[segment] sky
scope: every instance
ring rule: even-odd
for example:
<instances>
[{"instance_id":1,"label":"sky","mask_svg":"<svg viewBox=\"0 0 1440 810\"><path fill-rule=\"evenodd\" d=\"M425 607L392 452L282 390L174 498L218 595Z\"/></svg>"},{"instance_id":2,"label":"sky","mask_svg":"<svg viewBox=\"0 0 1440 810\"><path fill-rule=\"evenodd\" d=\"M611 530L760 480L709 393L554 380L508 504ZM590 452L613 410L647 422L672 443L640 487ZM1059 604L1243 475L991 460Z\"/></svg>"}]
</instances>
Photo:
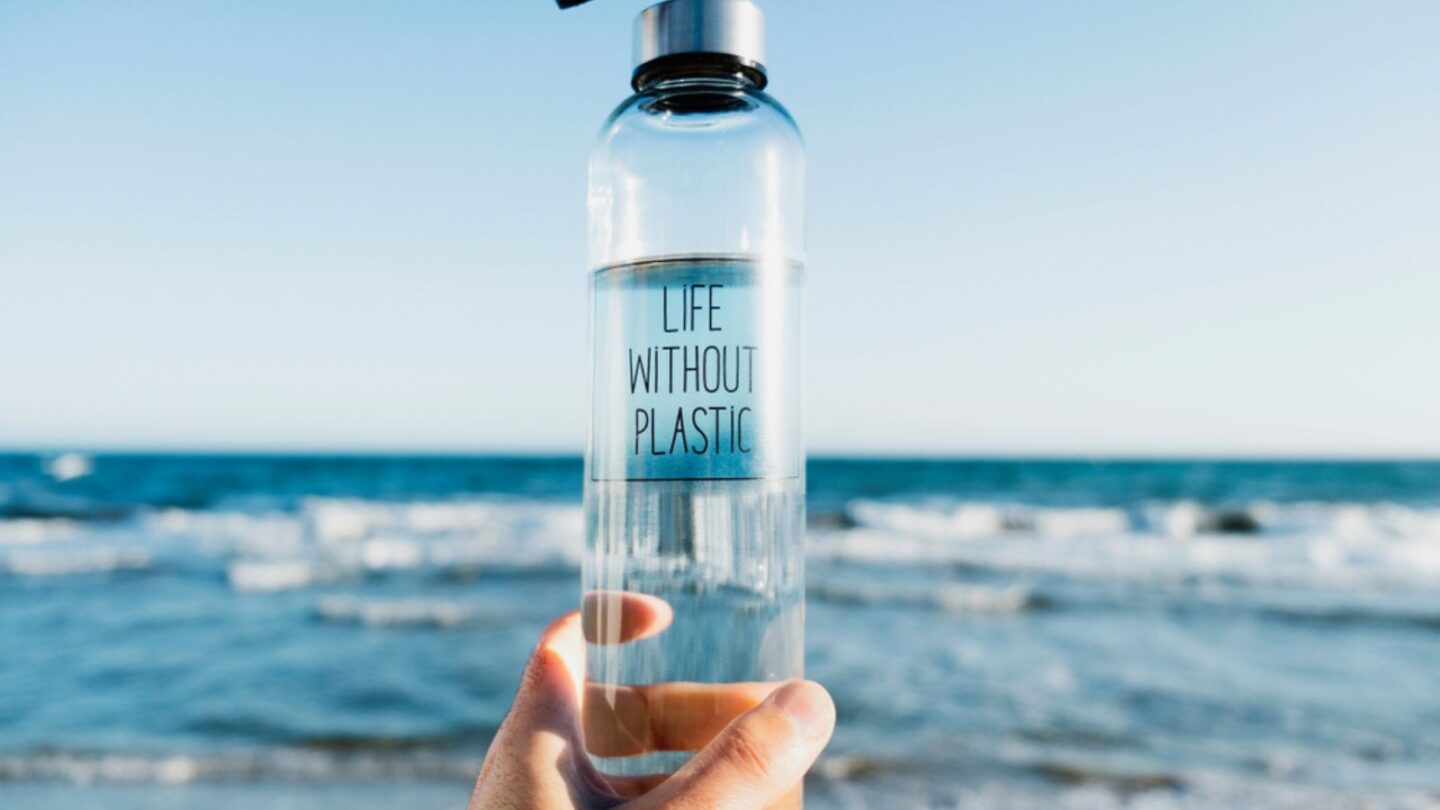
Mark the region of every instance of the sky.
<instances>
[{"instance_id":1,"label":"sky","mask_svg":"<svg viewBox=\"0 0 1440 810\"><path fill-rule=\"evenodd\" d=\"M984 455L1440 456L1440 19L1436 2L1027 2L769 0L771 92L793 112L806 136L809 160L807 440L812 452ZM586 428L585 168L589 147L604 115L628 93L631 20L643 1L601 0L561 14L550 0L152 2L0 1L0 448L496 451L580 452Z\"/></svg>"}]
</instances>

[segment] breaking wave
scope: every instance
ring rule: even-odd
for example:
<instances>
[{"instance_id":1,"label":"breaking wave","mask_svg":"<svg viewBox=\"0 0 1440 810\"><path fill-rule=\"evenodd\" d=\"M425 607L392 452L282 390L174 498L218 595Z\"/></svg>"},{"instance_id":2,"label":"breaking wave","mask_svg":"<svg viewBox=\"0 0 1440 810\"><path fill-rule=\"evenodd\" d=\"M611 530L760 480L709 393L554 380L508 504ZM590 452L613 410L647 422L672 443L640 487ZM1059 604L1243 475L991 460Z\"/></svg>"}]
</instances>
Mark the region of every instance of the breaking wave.
<instances>
[{"instance_id":1,"label":"breaking wave","mask_svg":"<svg viewBox=\"0 0 1440 810\"><path fill-rule=\"evenodd\" d=\"M1423 589L1440 585L1440 510L1385 504L1254 504L1241 511L1208 509L1192 503L1148 504L1131 509L1061 508L966 502L897 503L857 501L848 506L855 528L812 531L811 558L823 561L923 565L948 564L1022 573L1153 583L1238 582L1256 585L1308 586L1357 590L1392 587Z\"/></svg>"},{"instance_id":2,"label":"breaking wave","mask_svg":"<svg viewBox=\"0 0 1440 810\"><path fill-rule=\"evenodd\" d=\"M933 499L903 501L851 500L840 513L811 524L809 555L813 563L919 566L1163 585L1227 585L1303 587L1350 591L1428 591L1440 585L1440 509L1390 504L1260 503L1221 508L1188 502L1144 503L1129 508L1048 506ZM220 578L234 591L249 594L278 593L399 575L456 579L574 576L582 555L582 511L574 503L502 497L403 502L311 497L289 508L163 509L144 511L124 521L94 523L32 518L0 520L0 577L46 577L114 575L153 570ZM1047 600L1027 585L988 590L974 583L949 583L921 590L866 583L862 588L822 579L811 588L815 598L835 602L905 605L953 613L1016 612L1046 607ZM381 625L450 626L469 620L451 607L428 604L366 604L329 601L316 610L322 621ZM1297 615L1300 620L1360 621L1372 611L1344 604ZM1428 625L1436 613L1425 606L1412 621Z\"/></svg>"},{"instance_id":3,"label":"breaking wave","mask_svg":"<svg viewBox=\"0 0 1440 810\"><path fill-rule=\"evenodd\" d=\"M1299 533L1317 533L1348 537L1428 537L1440 542L1440 507L1427 508L1385 503L1280 503L1258 502L1241 506L1209 506L1190 501L1142 503L1131 507L1057 507L933 498L919 501L881 501L858 499L847 504L843 519L831 519L819 528L856 527L959 539L1011 535L1065 538L1137 533L1175 538L1202 536L1281 536Z\"/></svg>"},{"instance_id":4,"label":"breaking wave","mask_svg":"<svg viewBox=\"0 0 1440 810\"><path fill-rule=\"evenodd\" d=\"M0 520L0 573L15 576L59 576L126 571L172 562L184 570L218 571L235 591L258 593L285 591L397 572L443 573L456 576L527 575L577 571L580 557L581 513L577 506L539 501L492 499L406 503L309 497L291 511L202 510L168 509L144 512L128 520L101 524L34 518Z\"/></svg>"},{"instance_id":5,"label":"breaking wave","mask_svg":"<svg viewBox=\"0 0 1440 810\"><path fill-rule=\"evenodd\" d=\"M41 551L17 551L6 555L0 565L0 572L17 576L47 577L101 574L141 570L151 567L152 561L149 555L142 551L108 548L84 548L57 552Z\"/></svg>"},{"instance_id":6,"label":"breaking wave","mask_svg":"<svg viewBox=\"0 0 1440 810\"><path fill-rule=\"evenodd\" d=\"M1044 609L1049 603L1047 599L1022 586L991 586L950 583L935 585L890 586L857 584L851 585L821 581L808 586L807 596L816 600L839 604L917 608L955 614L1008 614Z\"/></svg>"},{"instance_id":7,"label":"breaking wave","mask_svg":"<svg viewBox=\"0 0 1440 810\"><path fill-rule=\"evenodd\" d=\"M454 600L396 599L385 600L363 599L346 596L334 596L321 599L315 613L322 621L344 624L357 624L375 627L429 627L447 629L461 626L477 619L478 615L472 607Z\"/></svg>"},{"instance_id":8,"label":"breaking wave","mask_svg":"<svg viewBox=\"0 0 1440 810\"><path fill-rule=\"evenodd\" d=\"M46 751L15 755L0 755L0 782L62 782L80 785L107 784L140 784L179 785L200 782L246 782L269 781L308 782L404 780L472 780L479 767L478 759L448 755L436 752L390 753L341 752L300 749L272 749L261 751L208 755L174 754L145 755L96 752Z\"/></svg>"}]
</instances>

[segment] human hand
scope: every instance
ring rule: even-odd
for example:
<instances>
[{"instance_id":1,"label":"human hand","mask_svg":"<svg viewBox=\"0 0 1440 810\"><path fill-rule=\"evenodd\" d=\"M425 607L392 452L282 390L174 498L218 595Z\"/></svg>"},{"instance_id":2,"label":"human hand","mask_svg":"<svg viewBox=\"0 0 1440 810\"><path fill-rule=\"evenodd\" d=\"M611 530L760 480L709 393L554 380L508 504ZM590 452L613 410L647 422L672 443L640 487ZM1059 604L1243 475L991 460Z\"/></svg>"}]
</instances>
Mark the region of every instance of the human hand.
<instances>
[{"instance_id":1,"label":"human hand","mask_svg":"<svg viewBox=\"0 0 1440 810\"><path fill-rule=\"evenodd\" d=\"M660 684L637 687L608 687L585 683L585 643L623 643L659 633L670 623L669 607L653 597L611 594L587 598L584 621L578 611L558 619L545 630L525 670L518 694L487 755L469 805L470 810L711 810L748 810L799 805L801 779L830 738L834 724L834 706L826 690L813 682L797 680L782 684ZM586 753L586 743L601 756L630 756L657 750L700 750L674 775L606 777L595 768Z\"/></svg>"}]
</instances>

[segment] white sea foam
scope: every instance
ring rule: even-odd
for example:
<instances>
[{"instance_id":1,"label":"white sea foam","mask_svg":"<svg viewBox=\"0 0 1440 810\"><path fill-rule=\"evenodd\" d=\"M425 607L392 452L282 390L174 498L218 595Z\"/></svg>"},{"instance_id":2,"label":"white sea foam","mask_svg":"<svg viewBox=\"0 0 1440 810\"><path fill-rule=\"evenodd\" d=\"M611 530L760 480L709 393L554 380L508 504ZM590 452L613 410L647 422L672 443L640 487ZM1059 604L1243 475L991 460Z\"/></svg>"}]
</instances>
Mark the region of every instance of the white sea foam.
<instances>
[{"instance_id":1,"label":"white sea foam","mask_svg":"<svg viewBox=\"0 0 1440 810\"><path fill-rule=\"evenodd\" d=\"M1265 808L1269 810L1440 810L1440 800L1419 790L1345 791L1282 783L1233 783L1199 787L1131 789L1104 784L1046 785L1006 779L938 780L933 783L902 777L864 780L857 782L834 782L821 778L807 788L806 797L835 810L868 810L875 807L902 807L908 810L956 810L963 807L978 810L1235 810L1239 808Z\"/></svg>"},{"instance_id":2,"label":"white sea foam","mask_svg":"<svg viewBox=\"0 0 1440 810\"><path fill-rule=\"evenodd\" d=\"M937 536L959 539L991 536L1008 533L1034 533L1058 537L1081 537L1126 531L1131 524L1125 510L1101 508L1054 508L995 503L935 500L918 503L898 503L858 500L849 505L849 515L861 526L890 529L913 534Z\"/></svg>"},{"instance_id":3,"label":"white sea foam","mask_svg":"<svg viewBox=\"0 0 1440 810\"><path fill-rule=\"evenodd\" d=\"M150 527L154 532L191 539L196 548L213 555L232 557L226 575L236 590L260 592L292 589L385 571L425 568L504 569L551 568L576 569L580 558L581 515L578 506L527 501L487 500L404 503L341 499L313 498L304 500L294 512L247 513L170 510L150 518Z\"/></svg>"},{"instance_id":4,"label":"white sea foam","mask_svg":"<svg viewBox=\"0 0 1440 810\"><path fill-rule=\"evenodd\" d=\"M851 754L822 756L807 782L807 799L833 810L866 810L877 807L902 807L911 810L953 810L964 807L985 810L1227 810L1264 807L1273 810L1438 810L1440 800L1425 791L1400 789L1343 790L1270 779L1196 775L1178 786L1148 784L1150 778L1077 773L1071 782L1059 784L1016 776L926 774L896 766L890 761ZM367 791L382 782L453 783L463 803L465 785L472 781L480 766L479 758L434 752L398 754L341 754L293 748L213 755L161 754L154 756L63 751L0 756L0 783L50 783L83 787L109 785L171 787L193 785L223 786L232 793L205 794L209 799L240 807L249 785L289 785L297 797L309 785L323 786L329 799L344 785L359 785ZM175 805L176 796L156 796L163 806ZM257 794L273 802L274 791ZM64 806L64 793L50 806Z\"/></svg>"},{"instance_id":5,"label":"white sea foam","mask_svg":"<svg viewBox=\"0 0 1440 810\"><path fill-rule=\"evenodd\" d=\"M1142 504L1133 508L1073 508L928 499L913 501L856 500L846 507L855 528L811 531L810 555L819 562L852 560L873 563L957 563L1012 571L1145 581L1221 580L1366 589L1440 586L1440 509L1391 504L1257 503L1223 510L1186 502ZM219 568L236 591L269 592L366 577L377 572L431 569L463 571L466 575L578 569L583 549L582 512L576 504L542 501L482 498L411 503L310 497L291 510L164 510L142 513L132 520L93 524L47 519L0 520L0 570L10 575L57 576L140 568L180 557L186 569ZM968 595L950 594L954 610L968 610Z\"/></svg>"},{"instance_id":6,"label":"white sea foam","mask_svg":"<svg viewBox=\"0 0 1440 810\"><path fill-rule=\"evenodd\" d=\"M110 548L83 548L54 551L15 551L8 554L0 563L0 570L19 576L46 577L106 573L119 571L143 569L151 565L152 559L142 551Z\"/></svg>"},{"instance_id":7,"label":"white sea foam","mask_svg":"<svg viewBox=\"0 0 1440 810\"><path fill-rule=\"evenodd\" d=\"M65 453L46 460L43 465L46 473L57 482L64 482L89 475L93 470L93 460L88 456L77 453Z\"/></svg>"},{"instance_id":8,"label":"white sea foam","mask_svg":"<svg viewBox=\"0 0 1440 810\"><path fill-rule=\"evenodd\" d=\"M1361 589L1396 587L1419 589L1440 586L1440 510L1388 504L1256 503L1240 509L1209 509L1190 502L1147 504L1130 511L1115 509L1074 509L935 501L890 503L857 500L848 510L859 527L846 531L812 531L811 556L816 559L918 564L955 563L1017 572L1046 573L1107 580L1158 581L1225 580L1265 584Z\"/></svg>"},{"instance_id":9,"label":"white sea foam","mask_svg":"<svg viewBox=\"0 0 1440 810\"><path fill-rule=\"evenodd\" d=\"M881 501L858 499L847 504L847 514L861 527L959 539L1010 534L1033 534L1051 537L1084 537L1136 532L1179 538L1216 534L1327 534L1351 538L1399 537L1428 537L1440 540L1440 508L1425 508L1386 503L1367 504L1306 502L1281 504L1262 501L1235 507L1208 507L1192 501L1144 503L1133 509L1086 507L1055 507L931 498L917 501Z\"/></svg>"},{"instance_id":10,"label":"white sea foam","mask_svg":"<svg viewBox=\"0 0 1440 810\"><path fill-rule=\"evenodd\" d=\"M341 623L354 623L378 627L413 626L448 628L460 626L472 620L476 613L463 603L451 600L401 599L382 600L358 598L347 596L334 596L321 599L316 610L317 615L325 621Z\"/></svg>"},{"instance_id":11,"label":"white sea foam","mask_svg":"<svg viewBox=\"0 0 1440 810\"><path fill-rule=\"evenodd\" d=\"M77 532L78 528L74 521L62 518L20 518L8 520L0 520L0 546L37 545L73 536Z\"/></svg>"},{"instance_id":12,"label":"white sea foam","mask_svg":"<svg viewBox=\"0 0 1440 810\"><path fill-rule=\"evenodd\" d=\"M282 559L278 560L241 560L230 563L227 569L228 580L235 590L245 592L273 592L303 588L314 584L334 581L340 577L339 572L313 560L299 559Z\"/></svg>"},{"instance_id":13,"label":"white sea foam","mask_svg":"<svg viewBox=\"0 0 1440 810\"><path fill-rule=\"evenodd\" d=\"M1056 574L1093 579L1165 582L1180 582L1210 579L1281 585L1302 585L1345 588L1426 587L1440 586L1440 544L1433 538L1350 539L1326 535L1253 539L1210 535L1179 539L1159 535L1129 534L1078 539L1040 536L993 536L956 542L934 537L863 529L812 538L811 557L820 560L849 560L873 563L898 562L913 564L955 563L1009 571Z\"/></svg>"},{"instance_id":14,"label":"white sea foam","mask_svg":"<svg viewBox=\"0 0 1440 810\"><path fill-rule=\"evenodd\" d=\"M290 749L271 750L208 756L184 754L147 755L56 751L0 756L0 782L61 782L82 785L109 784L137 784L174 785L213 781L240 782L275 781L297 782L368 781L384 779L472 779L480 764L469 759L432 752L418 752L402 755L370 753L350 754Z\"/></svg>"},{"instance_id":15,"label":"white sea foam","mask_svg":"<svg viewBox=\"0 0 1440 810\"><path fill-rule=\"evenodd\" d=\"M155 559L173 556L198 560L199 566L218 565L236 591L269 592L294 589L381 572L422 568L463 569L471 575L491 570L578 569L581 552L581 512L577 505L521 500L482 499L409 503L309 497L291 511L191 510L174 508L141 513L132 520L97 525L58 520L0 520L0 549L15 545L15 551L0 551L0 570L13 575L65 575L138 567ZM25 552L23 547L48 542L45 554Z\"/></svg>"},{"instance_id":16,"label":"white sea foam","mask_svg":"<svg viewBox=\"0 0 1440 810\"><path fill-rule=\"evenodd\" d=\"M202 552L218 555L237 554L269 558L297 554L306 547L307 541L304 524L294 514L282 512L267 512L255 513L233 510L191 510L172 508L143 515L140 519L142 528L148 533L160 537L180 538L192 544Z\"/></svg>"},{"instance_id":17,"label":"white sea foam","mask_svg":"<svg viewBox=\"0 0 1440 810\"><path fill-rule=\"evenodd\" d=\"M819 581L811 584L807 590L807 595L818 600L844 604L881 605L922 608L956 614L1017 613L1039 606L1040 601L1029 589L1019 586L995 586L921 583L905 586L867 585Z\"/></svg>"}]
</instances>

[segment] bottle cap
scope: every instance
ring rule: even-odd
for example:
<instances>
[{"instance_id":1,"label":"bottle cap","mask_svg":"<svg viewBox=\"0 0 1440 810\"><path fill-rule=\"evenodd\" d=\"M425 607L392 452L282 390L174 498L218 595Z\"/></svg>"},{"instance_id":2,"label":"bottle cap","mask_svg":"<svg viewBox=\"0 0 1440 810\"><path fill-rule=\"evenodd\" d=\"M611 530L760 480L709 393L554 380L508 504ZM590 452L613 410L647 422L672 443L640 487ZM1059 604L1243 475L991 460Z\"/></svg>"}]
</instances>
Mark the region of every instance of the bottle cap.
<instances>
[{"instance_id":1,"label":"bottle cap","mask_svg":"<svg viewBox=\"0 0 1440 810\"><path fill-rule=\"evenodd\" d=\"M765 38L763 13L752 0L669 0L643 10L636 21L634 52L635 71L632 84L639 88L650 75L678 68L708 67L745 73L762 88L765 84Z\"/></svg>"}]
</instances>

